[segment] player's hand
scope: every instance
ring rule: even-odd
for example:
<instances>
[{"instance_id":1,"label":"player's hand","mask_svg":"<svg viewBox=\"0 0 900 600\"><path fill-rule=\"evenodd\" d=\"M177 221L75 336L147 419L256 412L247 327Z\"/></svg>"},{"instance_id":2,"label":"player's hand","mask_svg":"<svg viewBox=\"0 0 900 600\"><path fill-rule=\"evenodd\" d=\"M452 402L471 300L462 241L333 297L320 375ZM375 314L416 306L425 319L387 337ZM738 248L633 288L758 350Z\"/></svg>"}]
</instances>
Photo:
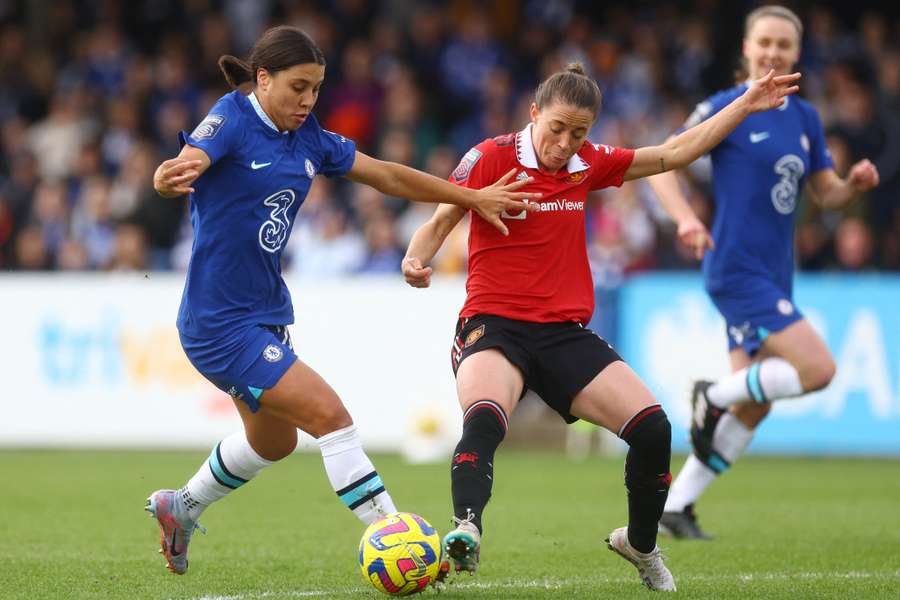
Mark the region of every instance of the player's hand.
<instances>
[{"instance_id":1,"label":"player's hand","mask_svg":"<svg viewBox=\"0 0 900 600\"><path fill-rule=\"evenodd\" d=\"M501 219L501 215L504 211L513 212L519 212L523 210L536 211L540 208L527 200L540 197L541 193L531 192L519 192L515 191L532 182L532 177L525 178L508 183L517 171L514 167L493 184L475 191L476 200L470 208L476 212L484 219L493 225L504 235L508 235L508 229Z\"/></svg>"},{"instance_id":2,"label":"player's hand","mask_svg":"<svg viewBox=\"0 0 900 600\"><path fill-rule=\"evenodd\" d=\"M801 78L801 74L797 72L785 75L776 76L773 68L766 75L752 82L750 86L744 94L744 99L751 112L760 112L779 107L785 102L784 98L799 91L799 86L794 84Z\"/></svg>"},{"instance_id":3,"label":"player's hand","mask_svg":"<svg viewBox=\"0 0 900 600\"><path fill-rule=\"evenodd\" d=\"M188 160L176 157L165 161L161 163L154 174L153 182L154 188L159 195L168 198L178 197L195 191L191 185L200 175L199 168L203 162L199 160Z\"/></svg>"},{"instance_id":4,"label":"player's hand","mask_svg":"<svg viewBox=\"0 0 900 600\"><path fill-rule=\"evenodd\" d=\"M703 258L705 251L714 249L714 245L711 237L707 229L700 220L695 217L690 217L683 220L678 224L677 235L681 243L686 247L691 249L696 260L700 260Z\"/></svg>"},{"instance_id":5,"label":"player's hand","mask_svg":"<svg viewBox=\"0 0 900 600\"><path fill-rule=\"evenodd\" d=\"M853 188L856 192L864 192L869 190L878 185L880 180L879 173L876 166L867 159L863 159L852 166L846 180Z\"/></svg>"},{"instance_id":6,"label":"player's hand","mask_svg":"<svg viewBox=\"0 0 900 600\"><path fill-rule=\"evenodd\" d=\"M423 266L421 260L415 257L405 257L401 264L401 269L407 283L413 287L422 288L427 288L430 284L430 280L433 270L430 266Z\"/></svg>"}]
</instances>

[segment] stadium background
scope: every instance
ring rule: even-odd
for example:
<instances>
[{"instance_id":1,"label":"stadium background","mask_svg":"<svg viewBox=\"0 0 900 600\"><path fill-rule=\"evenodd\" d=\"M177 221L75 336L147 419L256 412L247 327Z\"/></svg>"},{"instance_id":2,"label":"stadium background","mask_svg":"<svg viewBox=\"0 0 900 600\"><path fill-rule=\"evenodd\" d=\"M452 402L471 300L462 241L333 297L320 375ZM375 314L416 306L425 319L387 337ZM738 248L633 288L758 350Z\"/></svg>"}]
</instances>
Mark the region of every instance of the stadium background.
<instances>
[{"instance_id":1,"label":"stadium background","mask_svg":"<svg viewBox=\"0 0 900 600\"><path fill-rule=\"evenodd\" d=\"M207 446L237 425L229 399L195 374L179 349L173 323L192 238L184 201L161 200L150 186L154 166L177 153L177 131L191 130L226 88L215 62L223 52L244 56L257 35L270 24L289 23L306 29L327 54L328 72L316 113L324 126L354 139L365 152L446 176L469 147L490 136L522 128L536 83L571 60L581 60L604 91L604 106L590 139L630 147L659 143L681 123L697 101L734 81L743 17L754 3L701 0L680 3L559 1L431 2L340 0L330 2L171 0L55 2L0 1L0 327L4 333L0 374L16 392L2 397L1 446ZM824 213L803 201L797 219L798 299L838 357L840 378L824 393L779 409L750 449L767 452L900 454L900 355L895 304L900 290L900 9L867 2L788 2L805 21L802 94L820 109L839 174L860 157L870 157L880 169L882 184L844 211ZM337 387L374 449L407 448L414 457L442 456L456 435L458 420L447 356L465 268L465 227L458 227L436 260L439 284L427 293L404 288L397 267L410 235L433 211L343 180L316 179L287 247L285 269L299 313L294 332L302 355ZM640 371L682 430L686 420L685 394L690 377L713 376L726 371L723 327L702 293L696 265L674 241L674 229L643 182L593 194L588 211L589 254L599 291L595 325ZM566 430L537 403L524 403L508 445L544 443L583 454L587 443L617 445L586 430ZM709 165L701 159L682 178L697 214L710 221ZM183 416L174 427L164 413L174 410ZM684 435L676 434L676 449L686 450Z\"/></svg>"}]
</instances>

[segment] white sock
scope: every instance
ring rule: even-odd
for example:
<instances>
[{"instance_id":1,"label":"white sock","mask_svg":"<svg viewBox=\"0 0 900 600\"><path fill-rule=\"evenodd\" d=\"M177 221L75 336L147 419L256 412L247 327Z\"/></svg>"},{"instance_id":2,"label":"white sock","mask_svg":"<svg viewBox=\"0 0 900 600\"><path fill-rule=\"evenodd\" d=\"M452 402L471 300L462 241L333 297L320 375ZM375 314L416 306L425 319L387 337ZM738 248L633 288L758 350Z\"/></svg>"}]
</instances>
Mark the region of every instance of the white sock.
<instances>
[{"instance_id":1,"label":"white sock","mask_svg":"<svg viewBox=\"0 0 900 600\"><path fill-rule=\"evenodd\" d=\"M666 512L682 512L686 506L695 502L711 482L716 478L717 474L698 459L692 452L672 484L667 498L664 510Z\"/></svg>"},{"instance_id":2,"label":"white sock","mask_svg":"<svg viewBox=\"0 0 900 600\"><path fill-rule=\"evenodd\" d=\"M743 401L752 400L762 403L800 395L804 392L797 370L786 360L776 357L770 357L739 370L726 377L719 380L707 389L707 397L712 404L720 408L724 408Z\"/></svg>"},{"instance_id":3,"label":"white sock","mask_svg":"<svg viewBox=\"0 0 900 600\"><path fill-rule=\"evenodd\" d=\"M368 524L387 514L396 512L396 508L381 479L364 451L355 424L320 437L317 441L320 447L326 472L333 488L341 499L363 523Z\"/></svg>"},{"instance_id":4,"label":"white sock","mask_svg":"<svg viewBox=\"0 0 900 600\"><path fill-rule=\"evenodd\" d=\"M713 447L719 455L731 465L743 454L754 434L754 430L749 428L730 412L722 416L713 434Z\"/></svg>"},{"instance_id":5,"label":"white sock","mask_svg":"<svg viewBox=\"0 0 900 600\"><path fill-rule=\"evenodd\" d=\"M722 416L713 434L713 447L726 463L720 465L720 469L716 470L704 464L691 452L684 466L671 487L664 511L669 512L682 512L687 506L696 502L710 484L742 455L755 433L729 412Z\"/></svg>"},{"instance_id":6,"label":"white sock","mask_svg":"<svg viewBox=\"0 0 900 600\"><path fill-rule=\"evenodd\" d=\"M244 431L239 431L222 440L213 450L209 458L198 471L179 492L191 519L196 521L209 504L223 497L244 484L273 462L260 457L249 444Z\"/></svg>"}]
</instances>

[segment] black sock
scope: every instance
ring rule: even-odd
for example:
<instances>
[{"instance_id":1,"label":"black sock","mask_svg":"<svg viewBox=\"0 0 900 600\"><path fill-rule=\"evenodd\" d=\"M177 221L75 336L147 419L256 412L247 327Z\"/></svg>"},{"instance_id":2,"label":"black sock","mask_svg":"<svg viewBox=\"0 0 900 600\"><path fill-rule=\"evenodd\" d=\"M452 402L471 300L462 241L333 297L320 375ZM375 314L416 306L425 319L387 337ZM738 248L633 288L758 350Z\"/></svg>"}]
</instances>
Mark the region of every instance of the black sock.
<instances>
[{"instance_id":1,"label":"black sock","mask_svg":"<svg viewBox=\"0 0 900 600\"><path fill-rule=\"evenodd\" d=\"M507 425L507 418L502 408L491 400L481 400L471 405L464 415L463 433L454 453L451 466L451 486L455 518L460 519L471 518L473 523L482 531L481 519L484 508L491 496L493 480L493 462L495 452L505 436Z\"/></svg>"},{"instance_id":2,"label":"black sock","mask_svg":"<svg viewBox=\"0 0 900 600\"><path fill-rule=\"evenodd\" d=\"M671 426L661 405L653 405L638 412L623 426L620 437L630 445L625 462L625 482L628 494L629 523L628 528L629 543L640 552L647 553L655 548L659 520L663 512L671 480L670 466L671 450Z\"/></svg>"}]
</instances>

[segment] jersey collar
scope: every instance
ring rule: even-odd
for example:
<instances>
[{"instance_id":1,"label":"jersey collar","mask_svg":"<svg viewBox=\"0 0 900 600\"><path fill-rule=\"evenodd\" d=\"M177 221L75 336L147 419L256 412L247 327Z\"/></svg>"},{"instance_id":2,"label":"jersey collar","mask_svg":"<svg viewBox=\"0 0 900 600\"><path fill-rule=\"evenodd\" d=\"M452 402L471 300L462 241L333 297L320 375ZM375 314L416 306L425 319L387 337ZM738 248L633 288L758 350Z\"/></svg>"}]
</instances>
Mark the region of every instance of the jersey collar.
<instances>
[{"instance_id":1,"label":"jersey collar","mask_svg":"<svg viewBox=\"0 0 900 600\"><path fill-rule=\"evenodd\" d=\"M523 130L517 133L516 138L516 153L518 162L526 168L539 169L539 166L532 141L532 130L533 124L529 123ZM579 172L588 169L589 165L576 153L569 159L566 168L568 174Z\"/></svg>"},{"instance_id":2,"label":"jersey collar","mask_svg":"<svg viewBox=\"0 0 900 600\"><path fill-rule=\"evenodd\" d=\"M265 112L262 108L254 92L251 92L247 97L257 115L264 124L276 132L285 135L289 133L288 130L281 132Z\"/></svg>"}]
</instances>

